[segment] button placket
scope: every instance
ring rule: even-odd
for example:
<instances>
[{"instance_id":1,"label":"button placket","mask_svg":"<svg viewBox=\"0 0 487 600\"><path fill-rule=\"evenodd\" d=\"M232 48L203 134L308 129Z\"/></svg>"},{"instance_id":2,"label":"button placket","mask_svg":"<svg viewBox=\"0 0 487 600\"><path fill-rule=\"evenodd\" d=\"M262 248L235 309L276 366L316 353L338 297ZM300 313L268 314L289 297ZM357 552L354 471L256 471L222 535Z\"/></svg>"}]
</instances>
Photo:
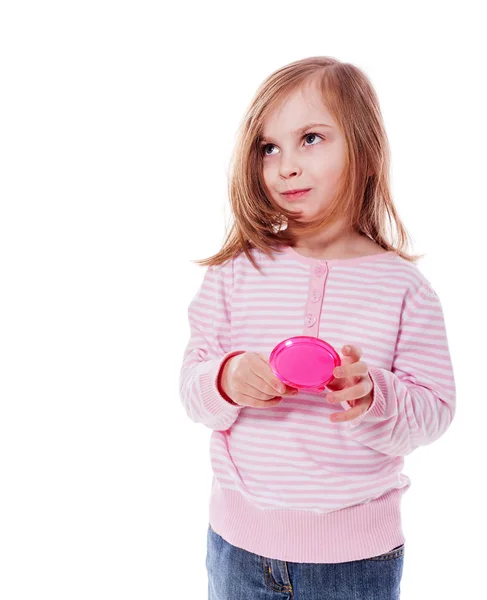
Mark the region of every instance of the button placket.
<instances>
[{"instance_id":1,"label":"button placket","mask_svg":"<svg viewBox=\"0 0 487 600\"><path fill-rule=\"evenodd\" d=\"M314 289L313 287L311 298L310 297L311 302L315 303L319 301L321 297L321 293L319 289L316 286Z\"/></svg>"},{"instance_id":2,"label":"button placket","mask_svg":"<svg viewBox=\"0 0 487 600\"><path fill-rule=\"evenodd\" d=\"M318 335L319 324L323 295L323 291L328 270L326 263L321 263L311 268L311 275L309 285L303 334L317 337Z\"/></svg>"}]
</instances>

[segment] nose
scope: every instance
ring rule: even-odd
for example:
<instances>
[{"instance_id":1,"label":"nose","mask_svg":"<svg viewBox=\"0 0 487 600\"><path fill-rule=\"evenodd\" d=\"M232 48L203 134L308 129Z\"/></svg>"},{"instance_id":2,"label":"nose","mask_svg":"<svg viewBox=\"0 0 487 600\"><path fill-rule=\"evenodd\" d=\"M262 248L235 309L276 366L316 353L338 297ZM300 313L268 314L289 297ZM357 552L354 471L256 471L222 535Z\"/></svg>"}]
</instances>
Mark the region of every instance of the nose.
<instances>
[{"instance_id":1,"label":"nose","mask_svg":"<svg viewBox=\"0 0 487 600\"><path fill-rule=\"evenodd\" d=\"M301 174L301 167L297 164L297 160L291 153L288 157L284 158L284 154L280 164L280 173L281 177L287 178L292 176L296 176Z\"/></svg>"},{"instance_id":2,"label":"nose","mask_svg":"<svg viewBox=\"0 0 487 600\"><path fill-rule=\"evenodd\" d=\"M281 159L279 163L279 172L280 176L286 178L290 177L294 177L301 174L301 168L299 164L299 158L297 154L291 150L287 151L281 150Z\"/></svg>"}]
</instances>

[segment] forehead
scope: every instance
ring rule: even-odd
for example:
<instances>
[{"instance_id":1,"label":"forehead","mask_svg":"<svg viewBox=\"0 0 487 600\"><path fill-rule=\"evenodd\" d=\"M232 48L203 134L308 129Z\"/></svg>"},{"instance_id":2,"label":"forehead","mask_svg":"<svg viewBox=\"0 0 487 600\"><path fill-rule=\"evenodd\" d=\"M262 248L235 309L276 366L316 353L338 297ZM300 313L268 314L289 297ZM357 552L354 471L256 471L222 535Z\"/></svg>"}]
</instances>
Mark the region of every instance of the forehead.
<instances>
[{"instance_id":1,"label":"forehead","mask_svg":"<svg viewBox=\"0 0 487 600\"><path fill-rule=\"evenodd\" d=\"M280 104L276 106L264 120L262 131L262 137L267 137L288 136L295 135L299 129L309 123L320 123L327 124L334 128L338 127L324 103L321 92L316 85L308 85L299 88L291 93Z\"/></svg>"}]
</instances>

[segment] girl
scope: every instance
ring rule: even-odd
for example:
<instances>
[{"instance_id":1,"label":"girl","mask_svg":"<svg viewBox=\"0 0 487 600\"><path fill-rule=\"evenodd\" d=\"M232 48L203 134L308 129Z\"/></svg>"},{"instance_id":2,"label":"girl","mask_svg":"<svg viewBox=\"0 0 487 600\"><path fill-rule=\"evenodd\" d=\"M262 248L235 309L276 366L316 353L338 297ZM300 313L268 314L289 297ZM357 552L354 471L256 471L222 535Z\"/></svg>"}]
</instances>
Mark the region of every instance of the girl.
<instances>
[{"instance_id":1,"label":"girl","mask_svg":"<svg viewBox=\"0 0 487 600\"><path fill-rule=\"evenodd\" d=\"M399 599L405 540L401 525L400 503L411 482L402 472L404 457L420 446L432 443L445 433L455 415L455 383L440 299L415 263L419 257L405 253L406 232L393 205L389 185L389 149L378 101L369 79L356 67L328 57L313 57L291 63L268 77L258 89L242 124L234 158L229 191L235 221L222 249L212 258L197 263L208 266L201 287L189 307L190 340L185 351L180 377L180 396L189 418L212 429L210 452L213 477L209 516L206 565L210 600L254 600L270 598L388 600ZM341 352L341 367L336 368L331 381L322 393L293 389L281 383L270 368L269 353L278 342L295 335L319 336ZM399 241L392 243L387 228L387 219L395 224Z\"/></svg>"}]
</instances>

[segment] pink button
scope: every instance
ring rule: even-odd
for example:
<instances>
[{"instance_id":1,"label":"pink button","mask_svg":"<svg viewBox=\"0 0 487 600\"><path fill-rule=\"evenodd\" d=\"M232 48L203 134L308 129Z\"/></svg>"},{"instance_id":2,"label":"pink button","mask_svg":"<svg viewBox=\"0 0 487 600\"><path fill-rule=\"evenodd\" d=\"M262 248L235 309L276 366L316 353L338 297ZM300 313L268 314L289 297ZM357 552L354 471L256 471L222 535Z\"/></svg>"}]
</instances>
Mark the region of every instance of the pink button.
<instances>
[{"instance_id":1,"label":"pink button","mask_svg":"<svg viewBox=\"0 0 487 600\"><path fill-rule=\"evenodd\" d=\"M314 270L314 272L317 277L321 277L325 274L326 270L326 266L324 265L317 265Z\"/></svg>"},{"instance_id":2,"label":"pink button","mask_svg":"<svg viewBox=\"0 0 487 600\"><path fill-rule=\"evenodd\" d=\"M312 327L316 322L316 317L315 317L311 314L307 314L306 316L305 323L307 327Z\"/></svg>"},{"instance_id":3,"label":"pink button","mask_svg":"<svg viewBox=\"0 0 487 600\"><path fill-rule=\"evenodd\" d=\"M311 300L313 302L318 302L321 297L321 295L317 289L314 289L312 293Z\"/></svg>"}]
</instances>

